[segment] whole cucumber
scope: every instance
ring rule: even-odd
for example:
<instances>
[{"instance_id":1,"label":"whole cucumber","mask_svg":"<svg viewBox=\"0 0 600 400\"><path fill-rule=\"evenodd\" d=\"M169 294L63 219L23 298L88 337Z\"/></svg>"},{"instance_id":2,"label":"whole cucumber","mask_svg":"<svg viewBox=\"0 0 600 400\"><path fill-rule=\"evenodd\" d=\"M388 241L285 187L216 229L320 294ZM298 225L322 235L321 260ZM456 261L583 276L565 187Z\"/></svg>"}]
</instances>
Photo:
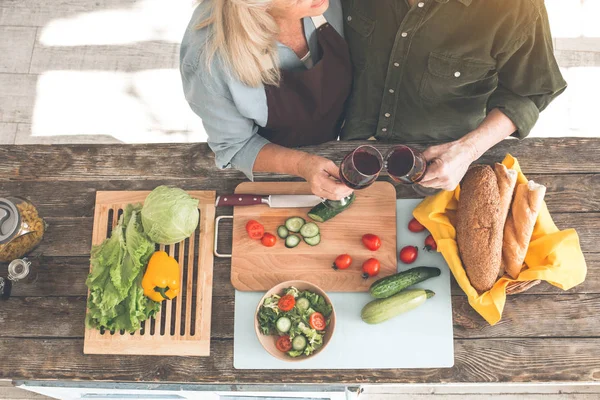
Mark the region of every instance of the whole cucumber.
<instances>
[{"instance_id":1,"label":"whole cucumber","mask_svg":"<svg viewBox=\"0 0 600 400\"><path fill-rule=\"evenodd\" d=\"M371 295L375 298L386 298L400 292L408 287L424 281L430 278L439 276L441 272L439 268L431 267L417 267L392 275L379 279L372 284L369 290Z\"/></svg>"},{"instance_id":2,"label":"whole cucumber","mask_svg":"<svg viewBox=\"0 0 600 400\"><path fill-rule=\"evenodd\" d=\"M319 222L325 222L339 214L348 208L354 202L355 198L355 194L353 192L348 199L346 205L333 208L327 205L323 202L316 205L308 212L308 216L313 220Z\"/></svg>"},{"instance_id":3,"label":"whole cucumber","mask_svg":"<svg viewBox=\"0 0 600 400\"><path fill-rule=\"evenodd\" d=\"M384 299L374 300L367 304L361 311L361 319L368 324L376 324L381 323L389 319L416 308L435 295L433 291L421 289L409 289Z\"/></svg>"}]
</instances>

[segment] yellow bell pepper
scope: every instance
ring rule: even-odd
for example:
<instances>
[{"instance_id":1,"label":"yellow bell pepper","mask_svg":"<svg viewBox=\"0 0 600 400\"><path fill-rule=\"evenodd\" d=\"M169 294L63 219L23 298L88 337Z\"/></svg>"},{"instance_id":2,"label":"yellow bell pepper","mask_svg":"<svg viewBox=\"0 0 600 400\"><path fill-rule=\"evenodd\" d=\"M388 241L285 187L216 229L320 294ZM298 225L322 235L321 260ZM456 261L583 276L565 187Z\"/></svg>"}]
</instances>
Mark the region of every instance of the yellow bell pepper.
<instances>
[{"instance_id":1,"label":"yellow bell pepper","mask_svg":"<svg viewBox=\"0 0 600 400\"><path fill-rule=\"evenodd\" d=\"M146 271L142 280L142 286L144 291L144 295L157 302L173 299L179 294L180 286L180 270L178 262L163 251L157 251L152 256L149 261Z\"/></svg>"}]
</instances>

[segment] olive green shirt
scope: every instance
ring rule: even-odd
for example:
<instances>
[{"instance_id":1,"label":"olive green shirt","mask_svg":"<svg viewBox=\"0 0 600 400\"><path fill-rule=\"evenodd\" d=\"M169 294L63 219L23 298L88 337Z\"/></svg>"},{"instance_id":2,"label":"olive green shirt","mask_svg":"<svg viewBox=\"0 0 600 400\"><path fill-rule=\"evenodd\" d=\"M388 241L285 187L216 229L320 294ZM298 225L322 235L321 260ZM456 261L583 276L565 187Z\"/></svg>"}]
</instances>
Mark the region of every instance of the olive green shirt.
<instances>
[{"instance_id":1,"label":"olive green shirt","mask_svg":"<svg viewBox=\"0 0 600 400\"><path fill-rule=\"evenodd\" d=\"M345 140L375 138L398 141L444 141L458 139L479 126L489 111L497 107L512 120L518 129L514 134L521 138L528 135L538 118L539 113L567 87L554 56L549 23L543 0L419 0L412 8L406 0L344 0L345 29L354 68L353 91L349 99L345 124L341 138Z\"/></svg>"}]
</instances>

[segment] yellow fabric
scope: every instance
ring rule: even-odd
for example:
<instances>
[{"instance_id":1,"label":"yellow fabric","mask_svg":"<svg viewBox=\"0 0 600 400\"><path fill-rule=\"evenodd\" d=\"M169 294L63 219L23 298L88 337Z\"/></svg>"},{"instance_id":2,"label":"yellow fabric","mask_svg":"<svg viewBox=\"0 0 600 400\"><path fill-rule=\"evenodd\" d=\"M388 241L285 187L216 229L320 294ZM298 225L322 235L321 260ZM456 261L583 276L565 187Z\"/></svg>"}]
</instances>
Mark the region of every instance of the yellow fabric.
<instances>
[{"instance_id":1,"label":"yellow fabric","mask_svg":"<svg viewBox=\"0 0 600 400\"><path fill-rule=\"evenodd\" d=\"M456 241L456 234L453 223L460 193L460 186L454 192L443 191L422 201L413 212L414 217L427 228L437 242L438 247L459 285L467 295L470 305L491 325L496 324L501 318L506 299L506 286L513 281L543 280L566 291L585 280L587 269L585 260L580 247L578 235L574 229L559 230L554 223L546 206L545 201L538 217L525 260L528 268L522 271L516 280L504 277L500 278L490 290L480 295L471 285L461 262ZM506 167L518 171L518 183L527 183L527 179L523 174L516 159L507 153L503 163Z\"/></svg>"}]
</instances>

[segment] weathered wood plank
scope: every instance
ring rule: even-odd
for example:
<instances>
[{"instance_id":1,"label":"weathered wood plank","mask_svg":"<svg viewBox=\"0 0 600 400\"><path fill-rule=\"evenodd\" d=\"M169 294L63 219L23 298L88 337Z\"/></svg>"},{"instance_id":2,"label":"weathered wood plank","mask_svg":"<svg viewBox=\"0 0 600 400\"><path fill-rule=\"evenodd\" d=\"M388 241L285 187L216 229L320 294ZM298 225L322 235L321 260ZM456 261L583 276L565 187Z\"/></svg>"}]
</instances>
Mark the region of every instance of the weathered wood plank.
<instances>
[{"instance_id":1,"label":"weathered wood plank","mask_svg":"<svg viewBox=\"0 0 600 400\"><path fill-rule=\"evenodd\" d=\"M12 74L0 73L0 102L0 122L30 122L32 115L36 90L37 76L25 74ZM13 146L2 146L2 152L7 151L7 148ZM0 174L4 174L3 170Z\"/></svg>"},{"instance_id":2,"label":"weathered wood plank","mask_svg":"<svg viewBox=\"0 0 600 400\"><path fill-rule=\"evenodd\" d=\"M241 180L245 178L241 173L231 169L217 173L213 154L205 143L192 145L187 144L131 145L76 145L48 146L39 145L31 146L3 146L0 150L0 158L4 161L0 167L0 181L15 180L61 181L88 180L138 180L149 179L164 180L197 179L197 184L205 188L211 185L218 185L227 179ZM532 174L600 173L600 164L596 156L600 153L600 138L545 138L544 139L506 140L489 150L479 161L486 163L501 161L508 151L518 158L525 173ZM309 147L305 150L322 155L338 162L350 151L363 142L337 142L315 147ZM282 179L269 174L257 174L259 178ZM389 148L390 144L378 143L377 147L384 151ZM548 149L552 149L558 156L548 157ZM423 149L423 145L414 146ZM3 78L0 74L0 84Z\"/></svg>"},{"instance_id":3,"label":"weathered wood plank","mask_svg":"<svg viewBox=\"0 0 600 400\"><path fill-rule=\"evenodd\" d=\"M0 54L4 54L0 60L0 73L28 73L30 65L32 51L35 40L37 28L33 27L0 26Z\"/></svg>"},{"instance_id":4,"label":"weathered wood plank","mask_svg":"<svg viewBox=\"0 0 600 400\"><path fill-rule=\"evenodd\" d=\"M236 370L232 369L233 345L232 340L213 340L211 344L211 357L161 357L158 363L156 357L144 356L106 356L82 354L83 339L37 339L7 338L0 340L0 354L11 354L11 362L0 365L0 378L29 379L144 381L226 383L325 383L330 382L354 384L364 383L497 382L521 382L568 381L577 382L596 381L600 379L600 339L496 339L471 340L459 339L455 341L455 367L446 369L320 370L298 370L291 374L281 374L260 370Z\"/></svg>"},{"instance_id":5,"label":"weathered wood plank","mask_svg":"<svg viewBox=\"0 0 600 400\"><path fill-rule=\"evenodd\" d=\"M37 206L40 214L46 217L92 217L96 191L125 190L150 190L162 184L174 184L187 190L218 190L219 194L232 193L237 185L244 181L240 179L230 179L217 182L216 181L199 184L197 179L182 179L175 182L171 180L151 180L72 181L62 181L54 184L44 181L0 181L0 196L10 195L27 197ZM600 174L543 175L535 174L529 174L528 178L547 186L546 201L551 213L600 212ZM413 198L417 197L412 188L404 185L397 185L397 198ZM223 215L232 213L232 208L222 208L218 210Z\"/></svg>"}]
</instances>

